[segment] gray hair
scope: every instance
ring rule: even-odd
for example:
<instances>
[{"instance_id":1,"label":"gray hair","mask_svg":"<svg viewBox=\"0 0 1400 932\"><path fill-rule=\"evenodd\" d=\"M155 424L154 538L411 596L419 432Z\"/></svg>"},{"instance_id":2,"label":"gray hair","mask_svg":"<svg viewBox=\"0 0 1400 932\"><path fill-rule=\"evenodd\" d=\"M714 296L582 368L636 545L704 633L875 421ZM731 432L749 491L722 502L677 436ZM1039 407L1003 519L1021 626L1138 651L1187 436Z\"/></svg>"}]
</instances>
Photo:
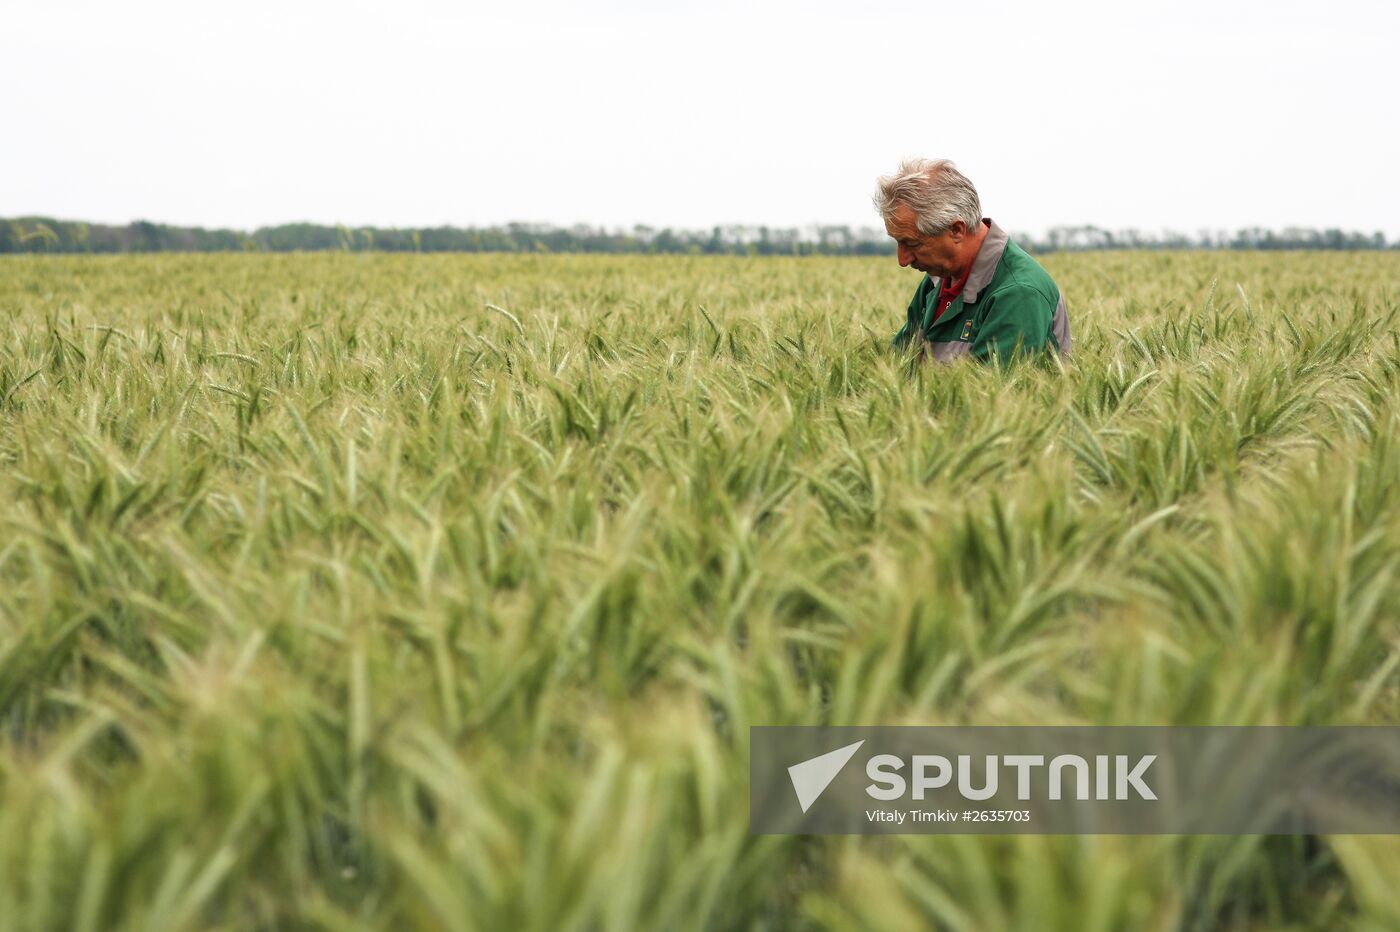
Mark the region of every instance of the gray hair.
<instances>
[{"instance_id":1,"label":"gray hair","mask_svg":"<svg viewBox=\"0 0 1400 932\"><path fill-rule=\"evenodd\" d=\"M955 221L962 220L969 230L975 230L982 220L980 201L976 189L968 178L962 174L951 160L905 159L894 174L880 177L873 200L882 218L888 221L899 203L907 204L915 213L917 229L926 236L944 233Z\"/></svg>"}]
</instances>

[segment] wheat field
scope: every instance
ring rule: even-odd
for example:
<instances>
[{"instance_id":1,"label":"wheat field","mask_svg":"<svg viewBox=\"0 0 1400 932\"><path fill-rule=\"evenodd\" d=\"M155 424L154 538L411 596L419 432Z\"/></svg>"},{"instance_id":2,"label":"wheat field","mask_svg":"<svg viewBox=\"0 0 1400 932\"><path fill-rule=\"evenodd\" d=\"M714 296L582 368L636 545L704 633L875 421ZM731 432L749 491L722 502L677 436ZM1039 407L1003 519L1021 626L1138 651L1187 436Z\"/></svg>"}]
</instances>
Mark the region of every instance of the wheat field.
<instances>
[{"instance_id":1,"label":"wheat field","mask_svg":"<svg viewBox=\"0 0 1400 932\"><path fill-rule=\"evenodd\" d=\"M1045 258L1068 298L1075 353L1070 365L915 367L887 349L917 278L888 259L320 254L0 259L0 929L798 929L1103 930L1400 928L1400 840L1392 837L785 837L748 834L747 729L756 724L1400 724L1400 256L1387 254L1092 253Z\"/></svg>"}]
</instances>

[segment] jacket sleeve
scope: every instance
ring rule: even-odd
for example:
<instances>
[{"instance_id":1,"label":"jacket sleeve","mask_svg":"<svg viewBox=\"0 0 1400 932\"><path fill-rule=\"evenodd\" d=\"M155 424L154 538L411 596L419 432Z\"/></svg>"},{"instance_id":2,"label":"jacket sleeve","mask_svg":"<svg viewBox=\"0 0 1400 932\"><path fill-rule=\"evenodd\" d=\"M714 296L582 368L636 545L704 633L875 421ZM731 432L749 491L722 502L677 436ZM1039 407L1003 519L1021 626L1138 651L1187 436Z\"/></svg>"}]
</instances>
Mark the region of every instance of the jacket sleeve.
<instances>
[{"instance_id":1,"label":"jacket sleeve","mask_svg":"<svg viewBox=\"0 0 1400 932\"><path fill-rule=\"evenodd\" d=\"M1048 341L1057 299L1050 298L1033 286L1016 284L1002 289L987 298L989 303L972 343L971 354L978 359L1008 361L1018 355L1033 355L1044 349Z\"/></svg>"},{"instance_id":2,"label":"jacket sleeve","mask_svg":"<svg viewBox=\"0 0 1400 932\"><path fill-rule=\"evenodd\" d=\"M906 347L913 336L921 327L930 289L933 285L933 281L930 276L925 275L915 292L907 309L905 324L894 337L891 342L891 347L897 350L902 350Z\"/></svg>"}]
</instances>

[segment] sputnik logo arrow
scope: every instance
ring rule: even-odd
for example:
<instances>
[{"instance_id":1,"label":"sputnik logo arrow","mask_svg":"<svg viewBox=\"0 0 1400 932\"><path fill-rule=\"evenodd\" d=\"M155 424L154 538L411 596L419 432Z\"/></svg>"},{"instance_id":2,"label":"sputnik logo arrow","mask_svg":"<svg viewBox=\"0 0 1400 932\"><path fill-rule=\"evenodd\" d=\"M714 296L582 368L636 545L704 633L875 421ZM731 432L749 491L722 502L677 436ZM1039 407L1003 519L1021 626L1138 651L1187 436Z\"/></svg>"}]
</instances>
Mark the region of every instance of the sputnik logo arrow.
<instances>
[{"instance_id":1,"label":"sputnik logo arrow","mask_svg":"<svg viewBox=\"0 0 1400 932\"><path fill-rule=\"evenodd\" d=\"M788 771L803 814L820 796L864 743L863 739L857 742L790 766Z\"/></svg>"}]
</instances>

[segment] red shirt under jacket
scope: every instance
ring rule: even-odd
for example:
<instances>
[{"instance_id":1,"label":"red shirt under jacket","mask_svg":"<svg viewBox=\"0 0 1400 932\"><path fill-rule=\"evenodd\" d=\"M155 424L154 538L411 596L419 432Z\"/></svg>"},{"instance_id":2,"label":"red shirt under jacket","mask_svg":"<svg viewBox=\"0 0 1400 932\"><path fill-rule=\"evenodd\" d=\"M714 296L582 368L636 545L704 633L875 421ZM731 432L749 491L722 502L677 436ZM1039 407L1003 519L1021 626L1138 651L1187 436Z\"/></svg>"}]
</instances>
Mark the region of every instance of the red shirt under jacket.
<instances>
[{"instance_id":1,"label":"red shirt under jacket","mask_svg":"<svg viewBox=\"0 0 1400 932\"><path fill-rule=\"evenodd\" d=\"M943 283L939 295L938 302L934 317L934 322L938 319L956 297L960 295L964 288L976 259L976 255L974 255L961 275L955 280ZM983 219L984 226L989 226L988 221Z\"/></svg>"}]
</instances>

